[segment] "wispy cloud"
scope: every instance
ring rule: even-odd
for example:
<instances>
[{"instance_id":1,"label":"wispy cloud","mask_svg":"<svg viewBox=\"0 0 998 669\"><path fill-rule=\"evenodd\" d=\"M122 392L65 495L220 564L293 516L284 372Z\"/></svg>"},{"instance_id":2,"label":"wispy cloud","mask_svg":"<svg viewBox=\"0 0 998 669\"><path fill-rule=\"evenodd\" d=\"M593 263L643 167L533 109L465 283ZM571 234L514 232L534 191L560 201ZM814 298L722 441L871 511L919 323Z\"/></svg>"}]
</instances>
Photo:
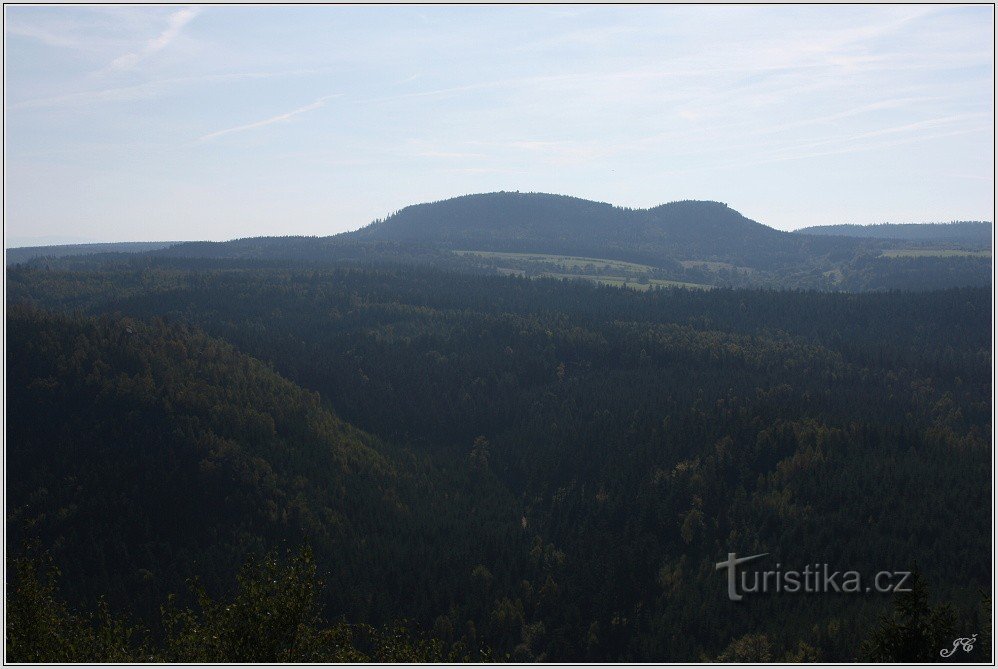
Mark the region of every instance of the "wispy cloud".
<instances>
[{"instance_id":1,"label":"wispy cloud","mask_svg":"<svg viewBox=\"0 0 998 669\"><path fill-rule=\"evenodd\" d=\"M159 97L186 86L231 82L246 80L280 78L305 76L321 73L322 69L304 68L284 71L234 72L157 79L129 86L116 86L80 91L47 97L30 99L11 103L6 106L7 111L61 107L73 107L93 104L139 100Z\"/></svg>"},{"instance_id":2,"label":"wispy cloud","mask_svg":"<svg viewBox=\"0 0 998 669\"><path fill-rule=\"evenodd\" d=\"M412 154L413 156L423 158L432 158L448 160L449 159L458 159L481 158L487 157L482 153L478 153L454 151L442 151L428 150L426 151L420 151Z\"/></svg>"},{"instance_id":3,"label":"wispy cloud","mask_svg":"<svg viewBox=\"0 0 998 669\"><path fill-rule=\"evenodd\" d=\"M108 69L113 71L127 70L132 68L152 55L164 49L179 37L184 27L200 13L200 8L188 7L179 10L170 15L167 20L167 26L158 36L146 42L140 50L124 54L116 58L109 64Z\"/></svg>"},{"instance_id":4,"label":"wispy cloud","mask_svg":"<svg viewBox=\"0 0 998 669\"><path fill-rule=\"evenodd\" d=\"M838 144L847 144L849 149L867 140L885 136L898 135L908 135L904 142L920 139L924 137L937 137L933 134L918 135L919 131L933 129L943 126L956 124L966 126L968 121L986 118L987 114L976 114L965 114L922 120L915 122L848 135L828 138L802 143L798 143L787 149L779 149L772 152L774 156L779 157L785 154L796 155L803 149L817 149ZM831 155L824 153L807 153L806 156L819 155ZM842 149L833 149L831 153L839 153ZM866 144L860 144L865 149Z\"/></svg>"},{"instance_id":5,"label":"wispy cloud","mask_svg":"<svg viewBox=\"0 0 998 669\"><path fill-rule=\"evenodd\" d=\"M760 161L753 164L758 165L789 160L797 160L836 155L840 155L871 151L914 143L985 132L989 129L984 126L978 126L934 134L913 136L884 142L862 143L832 149L781 156L773 159Z\"/></svg>"},{"instance_id":6,"label":"wispy cloud","mask_svg":"<svg viewBox=\"0 0 998 669\"><path fill-rule=\"evenodd\" d=\"M716 165L712 169L746 168L791 161L803 160L838 155L845 155L879 150L911 144L974 134L990 132L991 126L979 125L930 134L917 134L884 141L856 141L870 138L874 138L923 127L934 127L930 121L924 124L913 124L908 127L892 128L877 132L868 133L838 140L829 140L800 146L796 151L787 148L768 154L763 154L759 158ZM810 150L821 145L828 144L834 141L841 141L845 145Z\"/></svg>"},{"instance_id":7,"label":"wispy cloud","mask_svg":"<svg viewBox=\"0 0 998 669\"><path fill-rule=\"evenodd\" d=\"M327 207L338 224L379 216L383 207L482 189L551 190L638 206L687 197L708 197L755 209L761 220L789 228L794 201L828 223L876 202L871 217L921 206L927 217L987 217L994 203L988 176L993 158L993 9L989 7L920 6L853 7L663 6L620 11L606 7L398 8L386 11L355 7L201 7L196 4L152 7L5 7L6 156L14 182L7 187L24 229L79 219L80 213L126 226L137 202L167 212L178 206L177 189L196 191L202 199L190 219L192 234L246 235L247 219L262 220L281 207L326 229L331 218L315 212ZM298 204L274 198L306 189L313 195ZM842 197L831 198L827 175L834 172ZM260 160L241 160L249 141ZM162 215L163 229L171 230L179 217ZM337 183L337 193L312 185Z\"/></svg>"},{"instance_id":8,"label":"wispy cloud","mask_svg":"<svg viewBox=\"0 0 998 669\"><path fill-rule=\"evenodd\" d=\"M320 98L312 103L296 109L271 117L261 120L212 132L199 137L196 141L201 142L209 141L225 135L256 129L270 125L290 120L292 118L305 113L316 110L324 106L327 100L339 96L337 95L328 95Z\"/></svg>"},{"instance_id":9,"label":"wispy cloud","mask_svg":"<svg viewBox=\"0 0 998 669\"><path fill-rule=\"evenodd\" d=\"M994 177L992 173L984 174L953 173L947 173L946 176L961 179L986 182L994 182Z\"/></svg>"},{"instance_id":10,"label":"wispy cloud","mask_svg":"<svg viewBox=\"0 0 998 669\"><path fill-rule=\"evenodd\" d=\"M67 48L76 49L82 46L81 40L55 31L49 30L42 26L24 24L17 21L5 21L4 31L6 36L17 36L35 40L47 46L61 48Z\"/></svg>"}]
</instances>

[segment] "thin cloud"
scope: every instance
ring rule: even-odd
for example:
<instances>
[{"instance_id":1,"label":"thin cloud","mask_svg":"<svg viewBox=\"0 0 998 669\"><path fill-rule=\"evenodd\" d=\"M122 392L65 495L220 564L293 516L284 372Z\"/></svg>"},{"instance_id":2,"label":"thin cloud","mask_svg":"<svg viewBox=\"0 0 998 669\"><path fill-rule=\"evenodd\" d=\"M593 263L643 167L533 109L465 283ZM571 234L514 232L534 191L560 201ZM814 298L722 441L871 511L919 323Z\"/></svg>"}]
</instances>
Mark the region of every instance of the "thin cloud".
<instances>
[{"instance_id":1,"label":"thin cloud","mask_svg":"<svg viewBox=\"0 0 998 669\"><path fill-rule=\"evenodd\" d=\"M730 168L744 168L784 162L838 155L844 155L890 148L914 143L987 132L990 128L986 126L979 126L932 134L911 136L894 140L868 143L860 143L824 150L776 154L756 160L729 163L718 167L723 169ZM863 136L874 136L881 133L868 133Z\"/></svg>"},{"instance_id":2,"label":"thin cloud","mask_svg":"<svg viewBox=\"0 0 998 669\"><path fill-rule=\"evenodd\" d=\"M262 120L217 131L199 137L196 141L201 142L209 141L226 135L256 129L276 123L287 121L294 117L323 107L328 99L338 96L335 95L328 95L320 98L311 104L268 118Z\"/></svg>"},{"instance_id":3,"label":"thin cloud","mask_svg":"<svg viewBox=\"0 0 998 669\"><path fill-rule=\"evenodd\" d=\"M8 22L4 28L5 35L10 36L16 36L35 40L47 46L62 48L79 49L83 45L80 40L53 31L47 30L42 27L23 24L16 22Z\"/></svg>"},{"instance_id":4,"label":"thin cloud","mask_svg":"<svg viewBox=\"0 0 998 669\"><path fill-rule=\"evenodd\" d=\"M235 72L160 79L134 85L88 90L49 97L31 99L13 103L6 106L7 111L27 109L82 106L92 104L139 100L160 97L185 86L190 86L234 81L288 77L306 76L326 71L320 68L302 69L266 72Z\"/></svg>"},{"instance_id":5,"label":"thin cloud","mask_svg":"<svg viewBox=\"0 0 998 669\"><path fill-rule=\"evenodd\" d=\"M477 153L450 151L438 151L431 150L427 151L423 151L412 154L416 157L443 159L457 159L480 158L486 157L485 154Z\"/></svg>"},{"instance_id":6,"label":"thin cloud","mask_svg":"<svg viewBox=\"0 0 998 669\"><path fill-rule=\"evenodd\" d=\"M810 142L796 144L790 147L772 152L773 156L777 157L786 152L793 154L802 149L810 149L839 144L846 144L879 137L892 135L914 133L918 131L959 123L988 116L987 114L975 113L973 114L962 114L924 120L896 126L844 136L828 138ZM829 153L806 154L809 156L814 155L830 155L840 151L836 149Z\"/></svg>"},{"instance_id":7,"label":"thin cloud","mask_svg":"<svg viewBox=\"0 0 998 669\"><path fill-rule=\"evenodd\" d=\"M200 13L200 8L187 7L175 12L168 17L167 26L158 36L146 42L141 50L124 54L115 59L109 65L107 69L117 71L131 69L145 59L169 46L181 33L184 27Z\"/></svg>"},{"instance_id":8,"label":"thin cloud","mask_svg":"<svg viewBox=\"0 0 998 669\"><path fill-rule=\"evenodd\" d=\"M834 155L842 155L894 147L913 143L973 134L987 131L986 127L981 126L928 135L922 135L885 142L866 144L861 144L823 151L780 157L768 162L779 162L783 160L796 160Z\"/></svg>"},{"instance_id":9,"label":"thin cloud","mask_svg":"<svg viewBox=\"0 0 998 669\"><path fill-rule=\"evenodd\" d=\"M993 182L994 178L993 174L984 175L961 173L948 173L943 176L945 176L962 179L972 180L976 181Z\"/></svg>"}]
</instances>

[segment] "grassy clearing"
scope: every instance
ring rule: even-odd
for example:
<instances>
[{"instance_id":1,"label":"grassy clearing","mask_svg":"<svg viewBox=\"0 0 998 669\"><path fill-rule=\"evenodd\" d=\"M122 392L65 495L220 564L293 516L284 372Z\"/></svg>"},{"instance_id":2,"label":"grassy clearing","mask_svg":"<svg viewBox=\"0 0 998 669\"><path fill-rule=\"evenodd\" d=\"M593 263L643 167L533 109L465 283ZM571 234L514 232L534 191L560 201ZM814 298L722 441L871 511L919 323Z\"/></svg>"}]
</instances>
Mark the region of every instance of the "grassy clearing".
<instances>
[{"instance_id":1,"label":"grassy clearing","mask_svg":"<svg viewBox=\"0 0 998 669\"><path fill-rule=\"evenodd\" d=\"M697 268L713 272L717 272L723 270L740 272L741 273L752 273L754 268L739 266L729 263L717 261L699 260L692 259L679 261L683 267L688 269L693 268Z\"/></svg>"},{"instance_id":2,"label":"grassy clearing","mask_svg":"<svg viewBox=\"0 0 998 669\"><path fill-rule=\"evenodd\" d=\"M645 283L640 283L632 278L616 276L574 274L545 273L541 276L552 278L585 280L594 282L599 284L620 287L625 287L640 291L645 291L655 287L669 288L674 287L702 290L710 290L712 286L700 284L659 279L650 279Z\"/></svg>"},{"instance_id":3,"label":"grassy clearing","mask_svg":"<svg viewBox=\"0 0 998 669\"><path fill-rule=\"evenodd\" d=\"M486 258L553 264L568 270L576 270L590 268L602 270L609 270L638 273L645 273L655 270L652 266L616 260L548 254L477 251L461 250L454 252L463 255L471 255Z\"/></svg>"},{"instance_id":4,"label":"grassy clearing","mask_svg":"<svg viewBox=\"0 0 998 669\"><path fill-rule=\"evenodd\" d=\"M566 272L539 272L534 276L561 279L573 279L590 281L599 284L620 287L625 287L640 291L645 291L655 287L669 288L674 287L703 290L711 289L709 285L653 278L648 278L643 282L639 282L639 277L655 271L655 267L629 262L605 259L547 254L477 251L460 250L454 253L492 260L554 265ZM524 276L528 273L524 268L498 266L497 270L500 274L508 276ZM585 270L614 272L614 274L599 274L585 273Z\"/></svg>"},{"instance_id":5,"label":"grassy clearing","mask_svg":"<svg viewBox=\"0 0 998 669\"><path fill-rule=\"evenodd\" d=\"M990 257L992 253L988 250L935 249L895 249L883 251L880 257L893 258L941 257Z\"/></svg>"}]
</instances>

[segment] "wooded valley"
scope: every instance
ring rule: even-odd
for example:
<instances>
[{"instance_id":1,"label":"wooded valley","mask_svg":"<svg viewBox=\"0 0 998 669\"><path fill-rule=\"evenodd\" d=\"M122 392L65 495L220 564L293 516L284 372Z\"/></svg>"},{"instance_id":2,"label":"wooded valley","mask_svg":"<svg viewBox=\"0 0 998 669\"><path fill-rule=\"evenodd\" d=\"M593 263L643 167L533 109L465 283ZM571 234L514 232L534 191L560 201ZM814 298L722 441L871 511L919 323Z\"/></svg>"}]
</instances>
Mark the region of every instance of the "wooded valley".
<instances>
[{"instance_id":1,"label":"wooded valley","mask_svg":"<svg viewBox=\"0 0 998 669\"><path fill-rule=\"evenodd\" d=\"M239 565L285 552L312 551L315 582L290 606L328 645L291 658L380 657L553 660L847 660L910 651L883 641L907 623L887 612L939 607L937 636L986 635L990 625L990 291L986 288L864 293L663 288L643 292L579 281L494 275L483 269L398 260L322 262L143 255L57 259L8 268L8 555L35 555L23 572L41 574L44 555L62 572L56 587L19 590L24 611L78 611L74 629L106 629L86 616L100 606L146 631L125 644L131 656L182 657L159 609L173 596L177 607L197 607L192 577L212 600L267 605L266 592L237 590ZM785 566L822 562L867 573L915 568L927 591L906 609L896 594L770 594L732 603L714 564L730 553L764 553ZM210 614L210 606L183 629L230 624ZM352 624L372 630L361 647L344 638ZM277 661L264 645L239 657ZM101 645L81 642L93 660ZM405 650L385 650L389 636Z\"/></svg>"}]
</instances>

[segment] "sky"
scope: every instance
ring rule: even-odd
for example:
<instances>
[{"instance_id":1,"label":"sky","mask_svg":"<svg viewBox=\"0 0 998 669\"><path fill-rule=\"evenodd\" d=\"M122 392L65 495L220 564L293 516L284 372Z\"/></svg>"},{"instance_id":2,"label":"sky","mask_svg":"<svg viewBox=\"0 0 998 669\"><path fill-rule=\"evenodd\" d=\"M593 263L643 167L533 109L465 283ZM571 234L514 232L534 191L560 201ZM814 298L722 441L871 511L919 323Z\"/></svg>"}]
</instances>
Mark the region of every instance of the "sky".
<instances>
[{"instance_id":1,"label":"sky","mask_svg":"<svg viewBox=\"0 0 998 669\"><path fill-rule=\"evenodd\" d=\"M994 19L992 6L352 6L7 6L4 12L4 207L6 244L224 239L275 234L329 235L359 227L410 204L498 190L551 192L639 208L682 199L718 200L762 223L785 230L818 224L994 220Z\"/></svg>"}]
</instances>

